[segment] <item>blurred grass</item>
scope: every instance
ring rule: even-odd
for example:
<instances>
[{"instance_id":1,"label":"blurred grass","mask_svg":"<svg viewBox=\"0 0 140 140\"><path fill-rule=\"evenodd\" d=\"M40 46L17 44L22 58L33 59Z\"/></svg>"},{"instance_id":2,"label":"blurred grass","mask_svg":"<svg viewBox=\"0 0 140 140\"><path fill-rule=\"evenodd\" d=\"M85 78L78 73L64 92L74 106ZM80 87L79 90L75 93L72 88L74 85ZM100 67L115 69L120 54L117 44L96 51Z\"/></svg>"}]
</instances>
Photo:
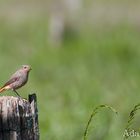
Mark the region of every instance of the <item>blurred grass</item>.
<instances>
[{"instance_id":1,"label":"blurred grass","mask_svg":"<svg viewBox=\"0 0 140 140\"><path fill-rule=\"evenodd\" d=\"M119 117L110 116L110 114L104 113L97 117L96 123L94 128L91 128L90 139L117 140L122 138L123 132L129 112L134 105L140 102L140 85L139 87L140 79L140 44L139 40L140 32L139 27L126 23L122 23L118 25L101 27L96 26L87 28L86 27L81 29L79 34L75 35L74 39L67 33L61 48L51 48L47 40L47 20L41 18L37 20L29 19L23 23L13 24L7 22L3 20L0 24L0 56L1 86L14 70L23 64L30 64L33 69L31 73L29 81L27 85L19 91L24 98L31 92L36 92L38 97L39 119L41 140L74 140L74 139L78 140L82 139L87 120L92 109L99 104L107 104L114 107L120 113ZM9 91L4 94L9 95L14 94Z\"/></svg>"}]
</instances>

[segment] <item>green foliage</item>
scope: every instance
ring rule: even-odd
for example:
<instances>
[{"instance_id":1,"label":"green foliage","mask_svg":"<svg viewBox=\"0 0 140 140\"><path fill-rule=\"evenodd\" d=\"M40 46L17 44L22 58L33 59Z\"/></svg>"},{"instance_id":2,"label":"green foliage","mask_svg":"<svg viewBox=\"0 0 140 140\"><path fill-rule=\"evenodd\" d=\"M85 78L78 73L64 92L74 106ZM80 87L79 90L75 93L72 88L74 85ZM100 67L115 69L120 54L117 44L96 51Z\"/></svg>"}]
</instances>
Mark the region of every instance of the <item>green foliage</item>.
<instances>
[{"instance_id":1,"label":"green foliage","mask_svg":"<svg viewBox=\"0 0 140 140\"><path fill-rule=\"evenodd\" d=\"M90 109L98 104L106 103L112 106L118 110L121 116L116 119L111 119L107 115L101 114L101 119L107 119L107 124L105 120L99 133L90 134L92 140L92 136L96 136L98 139L107 140L117 140L121 139L124 126L127 115L131 107L137 102L139 102L140 96L140 85L139 87L140 79L140 47L139 35L140 37L139 27L124 23L113 26L97 26L87 27L86 25L80 29L80 32L75 35L75 39L66 37L60 48L50 47L47 41L48 36L47 27L47 20L41 19L28 19L23 22L14 24L4 21L0 23L0 70L1 74L0 81L1 85L8 79L12 72L22 64L30 64L33 70L31 72L28 84L19 91L22 97L26 97L31 92L36 92L38 97L39 118L40 128L41 140L78 140L82 139L85 126L84 122ZM14 95L12 92L8 91L3 95ZM103 132L105 137L99 137Z\"/></svg>"},{"instance_id":2,"label":"green foliage","mask_svg":"<svg viewBox=\"0 0 140 140\"><path fill-rule=\"evenodd\" d=\"M29 61L33 66L34 71L31 79L33 83L32 88L37 87L40 112L40 124L41 136L43 140L48 139L65 139L69 140L74 139L81 139L84 127L83 121L87 116L88 109L103 102L111 104L123 112L122 115L126 118L125 114L132 104L132 101L136 102L139 101L139 87L140 77L139 72L140 68L139 61L139 56L140 52L139 45L139 33L132 27L123 25L118 27L110 29L110 32L104 31L100 31L88 32L89 34L82 35L74 41L70 40L66 41L64 45L60 48L48 48L45 44L37 47L30 58ZM108 126L102 125L104 129L109 129L114 127L111 138L110 134L106 134L106 139L118 139L122 136L124 120L120 117L115 127L115 121L109 120ZM93 133L98 137L99 134Z\"/></svg>"},{"instance_id":3,"label":"green foliage","mask_svg":"<svg viewBox=\"0 0 140 140\"><path fill-rule=\"evenodd\" d=\"M136 130L131 126L134 124L134 120L136 115L137 114L139 109L140 109L140 104L137 104L130 113L128 122L127 123L127 127L126 125L125 132L127 133L123 133L126 135L124 135L124 139L129 139L127 138L131 137L133 131L133 134L136 138L136 134L140 134L139 133L138 131L140 130Z\"/></svg>"},{"instance_id":4,"label":"green foliage","mask_svg":"<svg viewBox=\"0 0 140 140\"><path fill-rule=\"evenodd\" d=\"M84 139L82 140L87 140L88 133L89 125L90 125L93 118L98 112L99 110L100 112L100 109L104 108L108 108L109 109L115 113L117 114L116 110L113 108L107 105L100 105L98 106L93 110L87 123L87 124L84 134Z\"/></svg>"}]
</instances>

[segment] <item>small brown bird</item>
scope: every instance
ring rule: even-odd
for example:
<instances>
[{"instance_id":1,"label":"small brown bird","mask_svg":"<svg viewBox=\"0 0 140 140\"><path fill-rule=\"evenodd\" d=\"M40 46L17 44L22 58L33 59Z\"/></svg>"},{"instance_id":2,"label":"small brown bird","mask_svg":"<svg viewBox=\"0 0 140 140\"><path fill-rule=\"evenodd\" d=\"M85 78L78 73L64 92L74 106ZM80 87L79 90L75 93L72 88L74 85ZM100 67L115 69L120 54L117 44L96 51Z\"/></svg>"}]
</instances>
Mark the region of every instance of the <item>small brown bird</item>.
<instances>
[{"instance_id":1,"label":"small brown bird","mask_svg":"<svg viewBox=\"0 0 140 140\"><path fill-rule=\"evenodd\" d=\"M22 68L21 68L14 73L8 81L8 82L5 83L3 87L0 88L0 93L6 90L13 90L16 94L17 95L20 97L20 96L16 90L23 86L27 83L28 79L29 71L30 73L31 67L28 65L23 65Z\"/></svg>"}]
</instances>

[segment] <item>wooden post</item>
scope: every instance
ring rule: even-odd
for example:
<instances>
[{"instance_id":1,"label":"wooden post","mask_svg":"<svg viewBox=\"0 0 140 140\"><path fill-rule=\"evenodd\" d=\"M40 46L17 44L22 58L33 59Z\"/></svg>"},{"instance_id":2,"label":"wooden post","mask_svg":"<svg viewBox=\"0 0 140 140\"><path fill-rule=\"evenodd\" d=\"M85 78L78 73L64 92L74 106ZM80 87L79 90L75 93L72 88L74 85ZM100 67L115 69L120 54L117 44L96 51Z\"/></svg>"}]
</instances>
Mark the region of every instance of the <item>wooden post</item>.
<instances>
[{"instance_id":1,"label":"wooden post","mask_svg":"<svg viewBox=\"0 0 140 140\"><path fill-rule=\"evenodd\" d=\"M37 102L35 93L31 95L29 95L29 100L23 99L17 98L19 97L7 96L1 96L0 99L0 140L39 140L39 134L38 117Z\"/></svg>"}]
</instances>

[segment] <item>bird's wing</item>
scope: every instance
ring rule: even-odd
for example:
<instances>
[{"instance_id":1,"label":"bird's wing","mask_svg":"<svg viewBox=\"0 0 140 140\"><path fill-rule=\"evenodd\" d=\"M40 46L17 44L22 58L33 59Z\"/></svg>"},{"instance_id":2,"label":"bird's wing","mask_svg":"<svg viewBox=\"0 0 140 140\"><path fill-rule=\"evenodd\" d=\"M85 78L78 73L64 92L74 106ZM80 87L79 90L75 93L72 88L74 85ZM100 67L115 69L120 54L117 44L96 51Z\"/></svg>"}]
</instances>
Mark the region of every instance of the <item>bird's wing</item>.
<instances>
[{"instance_id":1,"label":"bird's wing","mask_svg":"<svg viewBox=\"0 0 140 140\"><path fill-rule=\"evenodd\" d=\"M21 78L18 76L14 77L13 76L10 80L5 83L3 87L4 87L11 84L12 83L19 80Z\"/></svg>"}]
</instances>

